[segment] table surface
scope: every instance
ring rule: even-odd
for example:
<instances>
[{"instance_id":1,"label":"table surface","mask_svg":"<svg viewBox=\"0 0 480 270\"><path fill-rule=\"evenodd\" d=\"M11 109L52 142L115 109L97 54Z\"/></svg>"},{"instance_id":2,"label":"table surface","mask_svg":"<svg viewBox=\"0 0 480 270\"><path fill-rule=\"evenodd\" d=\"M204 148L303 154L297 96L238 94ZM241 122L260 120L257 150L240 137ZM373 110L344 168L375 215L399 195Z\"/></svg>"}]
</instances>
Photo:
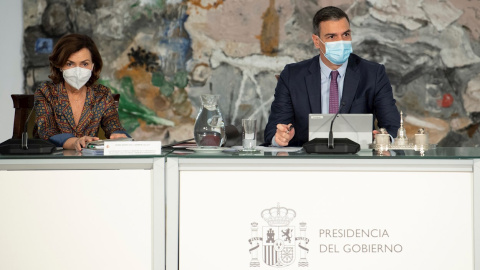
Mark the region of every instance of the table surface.
<instances>
[{"instance_id":1,"label":"table surface","mask_svg":"<svg viewBox=\"0 0 480 270\"><path fill-rule=\"evenodd\" d=\"M393 150L380 152L373 150L363 150L355 154L310 154L301 149L295 152L281 151L265 151L247 152L239 151L234 148L222 148L222 151L210 152L197 151L186 149L180 149L166 148L162 149L162 154L158 155L138 155L112 156L114 155L105 156L99 153L93 154L86 154L72 150L58 150L51 154L45 155L0 155L0 160L13 159L91 159L106 158L113 159L146 158L164 157L179 158L200 158L253 159L276 159L280 158L295 159L471 159L480 158L480 147L437 147L426 151L422 157L420 151L408 150Z\"/></svg>"}]
</instances>

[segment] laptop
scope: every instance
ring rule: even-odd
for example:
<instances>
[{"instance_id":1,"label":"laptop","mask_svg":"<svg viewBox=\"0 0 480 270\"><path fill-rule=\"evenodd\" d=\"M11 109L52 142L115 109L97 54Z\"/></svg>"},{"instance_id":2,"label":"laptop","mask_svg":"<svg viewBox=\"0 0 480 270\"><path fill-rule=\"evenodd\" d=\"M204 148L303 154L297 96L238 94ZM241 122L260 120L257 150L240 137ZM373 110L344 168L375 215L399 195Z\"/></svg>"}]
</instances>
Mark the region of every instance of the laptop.
<instances>
[{"instance_id":1,"label":"laptop","mask_svg":"<svg viewBox=\"0 0 480 270\"><path fill-rule=\"evenodd\" d=\"M373 118L373 114L339 114L333 125L333 138L347 138L360 144L360 150L368 150L369 146L372 142ZM309 141L316 138L328 138L332 119L336 115L332 114L309 114Z\"/></svg>"}]
</instances>

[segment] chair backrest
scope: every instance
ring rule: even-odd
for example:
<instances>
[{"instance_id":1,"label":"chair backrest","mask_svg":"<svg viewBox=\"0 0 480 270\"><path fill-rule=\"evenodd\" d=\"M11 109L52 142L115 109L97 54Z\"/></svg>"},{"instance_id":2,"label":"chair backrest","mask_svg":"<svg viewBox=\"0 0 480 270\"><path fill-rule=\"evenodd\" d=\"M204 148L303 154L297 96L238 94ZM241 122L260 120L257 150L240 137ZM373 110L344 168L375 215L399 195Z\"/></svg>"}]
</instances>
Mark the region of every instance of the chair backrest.
<instances>
[{"instance_id":1,"label":"chair backrest","mask_svg":"<svg viewBox=\"0 0 480 270\"><path fill-rule=\"evenodd\" d=\"M28 115L33 107L34 103L34 94L12 94L11 97L13 102L13 106L15 110L14 119L13 133L12 138L15 139L21 139L24 128ZM32 130L35 122L35 118L33 114L29 120L28 126L28 130ZM113 94L114 99L116 108L118 109L119 105L120 94ZM33 134L30 131L29 134Z\"/></svg>"},{"instance_id":2,"label":"chair backrest","mask_svg":"<svg viewBox=\"0 0 480 270\"><path fill-rule=\"evenodd\" d=\"M31 108L33 108L34 102L34 95L28 94L12 94L11 97L13 101L13 106L15 110L14 119L13 133L12 138L15 139L19 139L22 137L22 133L24 129L24 126ZM30 117L33 118L35 117Z\"/></svg>"}]
</instances>

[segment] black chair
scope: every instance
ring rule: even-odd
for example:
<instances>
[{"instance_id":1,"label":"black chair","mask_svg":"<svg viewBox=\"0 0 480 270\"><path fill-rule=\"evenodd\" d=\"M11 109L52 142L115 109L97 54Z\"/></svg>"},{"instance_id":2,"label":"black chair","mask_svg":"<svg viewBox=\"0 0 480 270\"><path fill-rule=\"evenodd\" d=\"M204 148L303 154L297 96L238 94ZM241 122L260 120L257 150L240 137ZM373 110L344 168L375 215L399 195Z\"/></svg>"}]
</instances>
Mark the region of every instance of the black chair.
<instances>
[{"instance_id":1,"label":"black chair","mask_svg":"<svg viewBox=\"0 0 480 270\"><path fill-rule=\"evenodd\" d=\"M14 119L13 133L12 138L15 139L21 139L24 126L30 111L33 107L34 103L34 96L27 94L12 94L11 97L13 102L13 106L15 110ZM30 122L34 123L35 117L31 116L28 126L30 127Z\"/></svg>"}]
</instances>

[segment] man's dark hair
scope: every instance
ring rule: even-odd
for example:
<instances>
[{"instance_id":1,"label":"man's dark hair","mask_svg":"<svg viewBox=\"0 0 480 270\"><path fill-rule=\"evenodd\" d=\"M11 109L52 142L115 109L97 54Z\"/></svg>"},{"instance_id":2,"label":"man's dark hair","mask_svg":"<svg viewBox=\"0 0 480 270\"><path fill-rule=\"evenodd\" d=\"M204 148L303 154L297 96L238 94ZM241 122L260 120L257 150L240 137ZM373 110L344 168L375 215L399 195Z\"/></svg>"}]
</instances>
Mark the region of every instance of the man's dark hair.
<instances>
[{"instance_id":1,"label":"man's dark hair","mask_svg":"<svg viewBox=\"0 0 480 270\"><path fill-rule=\"evenodd\" d=\"M321 9L317 12L313 18L313 34L317 35L321 34L318 32L320 31L319 26L321 22L326 21L337 21L343 18L346 18L349 23L350 23L348 16L344 11L336 7L332 6L328 6Z\"/></svg>"}]
</instances>

